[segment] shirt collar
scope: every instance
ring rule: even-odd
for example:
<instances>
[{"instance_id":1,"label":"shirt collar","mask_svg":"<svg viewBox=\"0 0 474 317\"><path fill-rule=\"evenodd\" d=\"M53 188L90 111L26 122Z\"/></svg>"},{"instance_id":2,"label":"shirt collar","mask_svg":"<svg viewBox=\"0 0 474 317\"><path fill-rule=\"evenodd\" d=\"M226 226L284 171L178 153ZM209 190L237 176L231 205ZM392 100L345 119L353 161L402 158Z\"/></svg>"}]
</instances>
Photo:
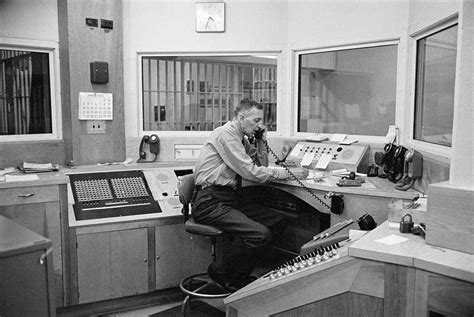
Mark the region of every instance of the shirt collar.
<instances>
[{"instance_id":1,"label":"shirt collar","mask_svg":"<svg viewBox=\"0 0 474 317\"><path fill-rule=\"evenodd\" d=\"M232 128L233 129L234 129L236 133L239 138L239 139L243 139L244 138L244 134L243 133L239 127L239 125L237 121L236 120L232 120L231 122L230 120L230 124Z\"/></svg>"}]
</instances>

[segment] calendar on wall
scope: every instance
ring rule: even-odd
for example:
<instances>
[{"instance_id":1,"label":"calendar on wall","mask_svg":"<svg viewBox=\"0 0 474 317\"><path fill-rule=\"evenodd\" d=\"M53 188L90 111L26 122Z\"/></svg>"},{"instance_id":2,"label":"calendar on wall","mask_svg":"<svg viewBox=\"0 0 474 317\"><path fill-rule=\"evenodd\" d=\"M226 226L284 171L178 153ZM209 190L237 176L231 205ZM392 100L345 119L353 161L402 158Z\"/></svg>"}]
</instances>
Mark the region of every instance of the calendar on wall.
<instances>
[{"instance_id":1,"label":"calendar on wall","mask_svg":"<svg viewBox=\"0 0 474 317\"><path fill-rule=\"evenodd\" d=\"M79 120L113 120L113 95L109 93L79 92Z\"/></svg>"}]
</instances>

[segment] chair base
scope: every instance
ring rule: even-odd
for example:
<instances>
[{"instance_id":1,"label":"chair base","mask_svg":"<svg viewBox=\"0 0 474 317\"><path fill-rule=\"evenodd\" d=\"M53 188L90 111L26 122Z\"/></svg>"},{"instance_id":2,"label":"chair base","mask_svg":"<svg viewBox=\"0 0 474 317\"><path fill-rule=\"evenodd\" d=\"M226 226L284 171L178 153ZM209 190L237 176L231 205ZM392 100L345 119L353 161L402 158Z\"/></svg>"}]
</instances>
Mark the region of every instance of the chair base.
<instances>
[{"instance_id":1,"label":"chair base","mask_svg":"<svg viewBox=\"0 0 474 317\"><path fill-rule=\"evenodd\" d=\"M188 277L184 279L180 282L180 288L186 295L186 296L182 304L182 312L184 316L189 309L190 303L193 299L210 299L223 298L229 296L231 293L222 286L213 280L205 273L200 273Z\"/></svg>"}]
</instances>

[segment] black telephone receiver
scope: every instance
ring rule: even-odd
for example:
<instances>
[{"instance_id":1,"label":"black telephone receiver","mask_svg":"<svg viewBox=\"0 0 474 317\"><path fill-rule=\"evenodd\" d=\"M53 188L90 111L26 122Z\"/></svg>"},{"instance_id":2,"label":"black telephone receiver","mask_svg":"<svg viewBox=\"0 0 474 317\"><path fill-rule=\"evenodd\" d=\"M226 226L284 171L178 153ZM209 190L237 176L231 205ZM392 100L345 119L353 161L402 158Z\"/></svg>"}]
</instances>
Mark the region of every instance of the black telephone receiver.
<instances>
[{"instance_id":1,"label":"black telephone receiver","mask_svg":"<svg viewBox=\"0 0 474 317\"><path fill-rule=\"evenodd\" d=\"M140 144L139 151L139 158L138 162L151 162L155 161L159 153L160 149L160 142L159 138L156 134L152 134L151 136L146 135L142 137ZM145 144L149 144L149 152L155 154L155 157L153 161L149 161L145 160L147 155L147 153L145 150Z\"/></svg>"},{"instance_id":2,"label":"black telephone receiver","mask_svg":"<svg viewBox=\"0 0 474 317\"><path fill-rule=\"evenodd\" d=\"M265 128L259 128L254 134L254 138L257 139L262 139L263 135L265 131Z\"/></svg>"}]
</instances>

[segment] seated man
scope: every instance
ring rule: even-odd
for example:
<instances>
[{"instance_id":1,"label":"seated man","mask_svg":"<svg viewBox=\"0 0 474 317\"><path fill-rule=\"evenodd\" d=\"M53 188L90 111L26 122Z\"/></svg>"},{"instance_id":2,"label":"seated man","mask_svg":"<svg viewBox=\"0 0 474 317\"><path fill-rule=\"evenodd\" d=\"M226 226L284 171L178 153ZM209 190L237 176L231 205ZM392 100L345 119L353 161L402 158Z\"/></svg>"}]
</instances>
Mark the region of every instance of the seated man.
<instances>
[{"instance_id":1,"label":"seated man","mask_svg":"<svg viewBox=\"0 0 474 317\"><path fill-rule=\"evenodd\" d=\"M209 276L217 282L233 291L242 287L252 281L250 274L254 268L255 264L257 249L267 246L272 241L272 235L282 234L286 227L286 220L284 216L274 211L250 202L240 195L242 179L260 183L286 179L290 176L285 170L268 168L268 154L266 146L266 130L263 124L263 105L245 98L235 110L233 120L220 127L216 128L204 145L195 167L195 176L196 190L192 207L193 218L196 222L217 227L232 237L231 247L226 250L223 256L223 263L218 267L212 263L208 270ZM296 176L301 177L306 176L307 172L299 170ZM253 145L249 140L253 138L258 133Z\"/></svg>"}]
</instances>

